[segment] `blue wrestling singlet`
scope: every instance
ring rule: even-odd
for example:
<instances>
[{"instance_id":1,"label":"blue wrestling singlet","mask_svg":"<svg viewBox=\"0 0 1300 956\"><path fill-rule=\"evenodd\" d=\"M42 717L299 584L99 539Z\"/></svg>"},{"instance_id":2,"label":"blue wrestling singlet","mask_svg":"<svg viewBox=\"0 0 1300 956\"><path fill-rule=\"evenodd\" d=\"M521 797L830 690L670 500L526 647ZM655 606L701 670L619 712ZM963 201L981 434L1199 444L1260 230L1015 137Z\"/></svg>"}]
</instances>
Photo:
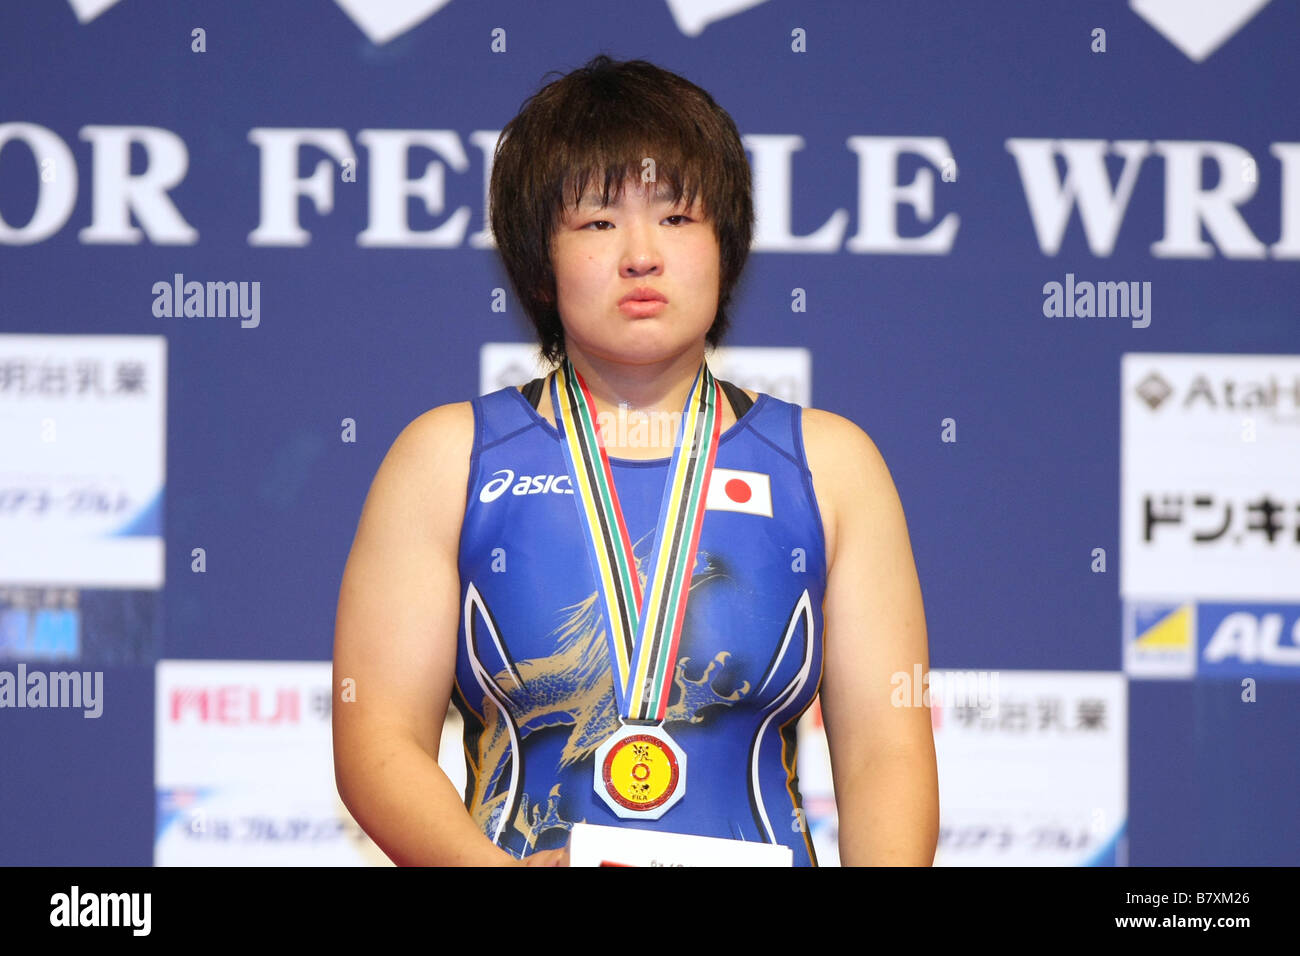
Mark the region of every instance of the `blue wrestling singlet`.
<instances>
[{"instance_id":1,"label":"blue wrestling singlet","mask_svg":"<svg viewBox=\"0 0 1300 956\"><path fill-rule=\"evenodd\" d=\"M465 720L466 808L487 837L517 857L566 844L570 825L579 822L782 844L792 849L795 865L817 865L797 786L795 723L817 695L822 670L822 606L826 581L825 536L803 450L800 407L763 394L719 439L664 728L688 756L684 797L658 820L618 819L593 788L595 750L620 727L601 601L558 432L517 388L505 388L474 400L475 433L458 561L462 599L453 700ZM613 476L642 579L647 569L669 461L610 458Z\"/></svg>"}]
</instances>

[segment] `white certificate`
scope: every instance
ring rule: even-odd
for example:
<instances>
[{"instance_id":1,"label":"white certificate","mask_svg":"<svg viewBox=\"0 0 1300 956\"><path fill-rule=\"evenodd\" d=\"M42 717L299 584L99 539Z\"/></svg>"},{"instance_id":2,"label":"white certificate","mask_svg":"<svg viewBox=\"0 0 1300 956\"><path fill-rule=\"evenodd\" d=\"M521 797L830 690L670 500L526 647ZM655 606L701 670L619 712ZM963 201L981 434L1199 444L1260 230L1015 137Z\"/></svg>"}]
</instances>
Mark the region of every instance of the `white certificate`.
<instances>
[{"instance_id":1,"label":"white certificate","mask_svg":"<svg viewBox=\"0 0 1300 956\"><path fill-rule=\"evenodd\" d=\"M782 845L577 823L572 828L570 842L570 866L773 866L788 867L793 865L793 851Z\"/></svg>"}]
</instances>

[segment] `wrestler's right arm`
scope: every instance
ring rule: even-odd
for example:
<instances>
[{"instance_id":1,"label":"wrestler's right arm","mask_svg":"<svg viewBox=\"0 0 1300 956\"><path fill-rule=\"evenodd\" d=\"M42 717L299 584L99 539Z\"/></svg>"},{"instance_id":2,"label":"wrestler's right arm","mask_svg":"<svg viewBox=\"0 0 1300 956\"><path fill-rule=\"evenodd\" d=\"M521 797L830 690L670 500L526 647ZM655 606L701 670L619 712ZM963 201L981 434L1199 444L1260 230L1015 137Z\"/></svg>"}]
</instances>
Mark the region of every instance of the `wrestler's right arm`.
<instances>
[{"instance_id":1,"label":"wrestler's right arm","mask_svg":"<svg viewBox=\"0 0 1300 956\"><path fill-rule=\"evenodd\" d=\"M336 785L343 802L366 833L398 865L516 865L513 857L493 844L474 824L459 794L437 763L441 730L453 683L459 618L458 548L473 435L473 409L468 402L436 407L412 421L394 441L371 484L343 574L336 617L333 669L333 745ZM350 681L355 701L344 689Z\"/></svg>"}]
</instances>

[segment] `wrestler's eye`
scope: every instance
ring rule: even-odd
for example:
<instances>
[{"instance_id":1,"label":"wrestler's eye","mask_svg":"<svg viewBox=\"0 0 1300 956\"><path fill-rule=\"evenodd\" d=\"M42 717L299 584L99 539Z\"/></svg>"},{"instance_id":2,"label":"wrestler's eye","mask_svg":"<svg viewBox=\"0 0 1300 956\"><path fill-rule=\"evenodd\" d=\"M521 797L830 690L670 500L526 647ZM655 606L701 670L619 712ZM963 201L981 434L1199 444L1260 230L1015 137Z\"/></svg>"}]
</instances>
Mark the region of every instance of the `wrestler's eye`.
<instances>
[{"instance_id":1,"label":"wrestler's eye","mask_svg":"<svg viewBox=\"0 0 1300 956\"><path fill-rule=\"evenodd\" d=\"M691 217L686 214L675 214L665 217L665 221L670 221L676 220L680 222L673 222L674 225L690 223L694 221ZM596 220L585 224L580 228L585 229L591 229L594 227L608 227L613 228L613 223L607 220ZM604 228L597 228L593 231L608 231Z\"/></svg>"}]
</instances>

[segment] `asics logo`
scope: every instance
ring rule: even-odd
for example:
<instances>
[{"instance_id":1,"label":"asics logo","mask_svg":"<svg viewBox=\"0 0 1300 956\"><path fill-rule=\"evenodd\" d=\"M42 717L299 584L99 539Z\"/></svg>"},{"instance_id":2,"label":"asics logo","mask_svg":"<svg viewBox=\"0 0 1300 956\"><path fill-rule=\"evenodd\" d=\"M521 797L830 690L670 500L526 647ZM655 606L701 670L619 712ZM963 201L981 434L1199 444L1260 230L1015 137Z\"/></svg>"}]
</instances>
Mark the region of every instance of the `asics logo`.
<instances>
[{"instance_id":1,"label":"asics logo","mask_svg":"<svg viewBox=\"0 0 1300 956\"><path fill-rule=\"evenodd\" d=\"M520 475L517 480L513 471L509 469L501 469L493 473L493 477L482 488L479 495L480 502L489 503L499 498L509 489L511 493L517 496L548 493L559 494L573 494L569 476L549 474L543 475Z\"/></svg>"}]
</instances>

